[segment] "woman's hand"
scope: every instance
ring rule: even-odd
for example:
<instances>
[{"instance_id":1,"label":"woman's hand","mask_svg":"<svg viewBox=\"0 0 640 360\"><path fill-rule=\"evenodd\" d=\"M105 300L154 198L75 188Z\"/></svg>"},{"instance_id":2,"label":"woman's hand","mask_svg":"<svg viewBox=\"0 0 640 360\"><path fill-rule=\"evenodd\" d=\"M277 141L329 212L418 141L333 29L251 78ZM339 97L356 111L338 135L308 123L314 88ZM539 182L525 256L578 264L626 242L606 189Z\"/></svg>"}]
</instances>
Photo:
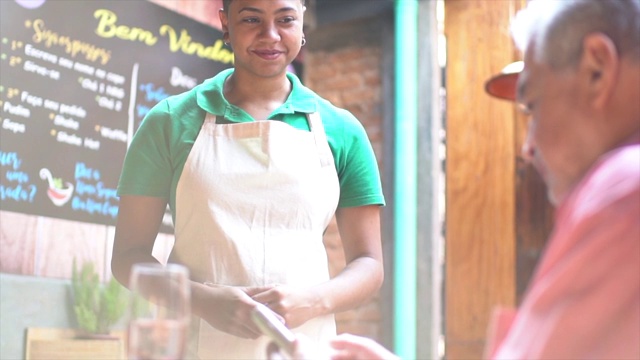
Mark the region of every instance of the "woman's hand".
<instances>
[{"instance_id":1,"label":"woman's hand","mask_svg":"<svg viewBox=\"0 0 640 360\"><path fill-rule=\"evenodd\" d=\"M198 284L193 288L194 300L194 312L213 327L219 330L242 338L255 339L262 335L260 331L251 319L251 313L258 302L251 298L252 295L268 290L271 287L237 287L217 285L208 285Z\"/></svg>"},{"instance_id":2,"label":"woman's hand","mask_svg":"<svg viewBox=\"0 0 640 360\"><path fill-rule=\"evenodd\" d=\"M265 291L256 293L252 296L253 300L263 304L282 317L286 326L293 329L303 324L314 317L324 313L322 299L312 288L301 288L285 285L276 285Z\"/></svg>"}]
</instances>

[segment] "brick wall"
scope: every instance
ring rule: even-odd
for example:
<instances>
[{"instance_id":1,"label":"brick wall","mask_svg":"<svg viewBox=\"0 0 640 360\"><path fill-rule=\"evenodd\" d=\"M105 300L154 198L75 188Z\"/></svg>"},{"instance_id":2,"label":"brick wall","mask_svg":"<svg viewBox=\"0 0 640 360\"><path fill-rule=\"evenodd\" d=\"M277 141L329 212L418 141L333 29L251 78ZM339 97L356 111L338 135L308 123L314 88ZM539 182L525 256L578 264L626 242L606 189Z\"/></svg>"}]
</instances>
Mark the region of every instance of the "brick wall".
<instances>
[{"instance_id":1,"label":"brick wall","mask_svg":"<svg viewBox=\"0 0 640 360\"><path fill-rule=\"evenodd\" d=\"M304 84L337 106L349 110L362 122L371 141L382 172L382 151L383 145L381 88L381 62L382 56L379 44L365 44L355 41L344 46L327 46L323 49L305 49L304 60ZM380 340L381 336L381 311L379 294L375 294L370 301L355 309L336 314L338 333L346 332L365 336ZM327 249L331 274L336 275L345 265L342 245L335 221L333 221L325 235L325 245ZM357 33L349 31L342 35L357 37Z\"/></svg>"},{"instance_id":2,"label":"brick wall","mask_svg":"<svg viewBox=\"0 0 640 360\"><path fill-rule=\"evenodd\" d=\"M381 48L373 46L369 47L349 46L349 47L326 51L310 51L305 53L304 60L305 75L304 80L306 85L335 105L346 109L353 113L364 125L379 160L382 158L382 133L381 92Z\"/></svg>"}]
</instances>

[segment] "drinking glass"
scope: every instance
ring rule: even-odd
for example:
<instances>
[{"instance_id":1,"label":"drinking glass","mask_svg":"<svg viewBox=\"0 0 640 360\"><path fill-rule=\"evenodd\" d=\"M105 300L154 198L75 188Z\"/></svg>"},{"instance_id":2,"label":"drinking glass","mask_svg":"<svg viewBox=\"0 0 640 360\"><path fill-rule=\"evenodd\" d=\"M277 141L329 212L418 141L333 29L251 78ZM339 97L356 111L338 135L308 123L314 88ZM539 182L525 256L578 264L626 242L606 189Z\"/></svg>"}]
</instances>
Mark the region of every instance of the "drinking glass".
<instances>
[{"instance_id":1,"label":"drinking glass","mask_svg":"<svg viewBox=\"0 0 640 360\"><path fill-rule=\"evenodd\" d=\"M189 274L188 269L182 265L174 264L163 265L156 263L142 263L133 265L129 282L131 294L129 309L128 350L129 359L136 360L170 360L181 359L185 356L190 316L190 297Z\"/></svg>"}]
</instances>

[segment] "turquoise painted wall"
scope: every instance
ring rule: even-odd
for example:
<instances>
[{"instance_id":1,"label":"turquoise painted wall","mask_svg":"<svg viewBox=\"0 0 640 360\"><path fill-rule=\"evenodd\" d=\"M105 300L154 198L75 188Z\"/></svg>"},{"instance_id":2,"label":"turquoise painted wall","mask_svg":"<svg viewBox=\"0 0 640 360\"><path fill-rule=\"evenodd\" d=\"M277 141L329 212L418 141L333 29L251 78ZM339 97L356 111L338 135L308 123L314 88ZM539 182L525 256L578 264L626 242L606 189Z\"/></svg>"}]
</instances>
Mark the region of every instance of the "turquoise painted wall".
<instances>
[{"instance_id":1,"label":"turquoise painted wall","mask_svg":"<svg viewBox=\"0 0 640 360\"><path fill-rule=\"evenodd\" d=\"M25 358L26 331L28 327L44 327L67 328L75 327L75 320L71 304L71 285L70 280L62 280L5 274L0 274L0 360L17 360Z\"/></svg>"}]
</instances>

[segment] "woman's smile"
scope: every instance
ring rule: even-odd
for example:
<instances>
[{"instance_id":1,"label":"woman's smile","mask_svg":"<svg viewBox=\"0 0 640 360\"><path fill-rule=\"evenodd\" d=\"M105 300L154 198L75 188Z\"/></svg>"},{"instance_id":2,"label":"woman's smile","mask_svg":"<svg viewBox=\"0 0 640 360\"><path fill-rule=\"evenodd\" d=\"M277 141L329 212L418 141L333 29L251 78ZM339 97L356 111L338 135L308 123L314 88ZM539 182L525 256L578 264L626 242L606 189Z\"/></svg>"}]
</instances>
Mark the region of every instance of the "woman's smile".
<instances>
[{"instance_id":1,"label":"woman's smile","mask_svg":"<svg viewBox=\"0 0 640 360\"><path fill-rule=\"evenodd\" d=\"M266 60L274 60L278 58L283 52L278 50L264 49L256 49L251 51L259 57Z\"/></svg>"}]
</instances>

